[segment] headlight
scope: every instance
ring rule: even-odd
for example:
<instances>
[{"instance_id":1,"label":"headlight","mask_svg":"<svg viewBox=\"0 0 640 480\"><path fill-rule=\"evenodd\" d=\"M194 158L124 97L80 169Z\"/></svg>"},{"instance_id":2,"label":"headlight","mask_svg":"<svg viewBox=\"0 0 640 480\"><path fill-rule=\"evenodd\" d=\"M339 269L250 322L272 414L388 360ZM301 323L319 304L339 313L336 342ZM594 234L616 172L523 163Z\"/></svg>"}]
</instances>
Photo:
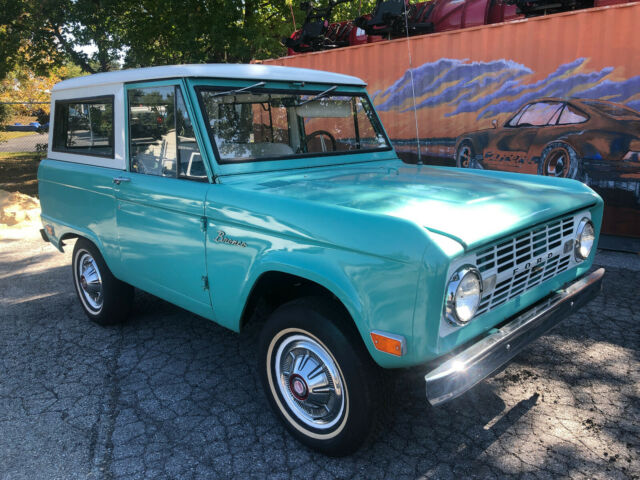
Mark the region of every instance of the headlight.
<instances>
[{"instance_id":1,"label":"headlight","mask_svg":"<svg viewBox=\"0 0 640 480\"><path fill-rule=\"evenodd\" d=\"M460 268L451 278L448 285L445 306L445 315L448 320L454 324L459 326L467 324L474 316L480 303L482 294L482 282L480 274L476 268L469 265Z\"/></svg>"},{"instance_id":2,"label":"headlight","mask_svg":"<svg viewBox=\"0 0 640 480\"><path fill-rule=\"evenodd\" d=\"M593 224L589 219L585 217L580 222L577 230L574 250L576 259L580 261L585 260L589 255L593 247L595 240L595 230Z\"/></svg>"}]
</instances>

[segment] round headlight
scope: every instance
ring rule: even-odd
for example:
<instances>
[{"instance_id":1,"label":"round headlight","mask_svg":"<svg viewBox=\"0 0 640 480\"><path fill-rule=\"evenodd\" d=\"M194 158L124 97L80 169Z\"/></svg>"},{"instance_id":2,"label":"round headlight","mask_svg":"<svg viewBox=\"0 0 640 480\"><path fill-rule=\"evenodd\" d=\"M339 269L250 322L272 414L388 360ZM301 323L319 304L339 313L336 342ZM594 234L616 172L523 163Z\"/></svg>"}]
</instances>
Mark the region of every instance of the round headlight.
<instances>
[{"instance_id":1,"label":"round headlight","mask_svg":"<svg viewBox=\"0 0 640 480\"><path fill-rule=\"evenodd\" d=\"M452 277L447 288L447 296L445 306L445 314L447 319L455 325L466 325L474 316L480 303L482 295L482 283L480 274L473 266L463 266Z\"/></svg>"},{"instance_id":2,"label":"round headlight","mask_svg":"<svg viewBox=\"0 0 640 480\"><path fill-rule=\"evenodd\" d=\"M589 219L585 217L579 223L576 235L575 248L574 248L576 259L580 260L585 260L589 255L595 242L595 230L593 224Z\"/></svg>"}]
</instances>

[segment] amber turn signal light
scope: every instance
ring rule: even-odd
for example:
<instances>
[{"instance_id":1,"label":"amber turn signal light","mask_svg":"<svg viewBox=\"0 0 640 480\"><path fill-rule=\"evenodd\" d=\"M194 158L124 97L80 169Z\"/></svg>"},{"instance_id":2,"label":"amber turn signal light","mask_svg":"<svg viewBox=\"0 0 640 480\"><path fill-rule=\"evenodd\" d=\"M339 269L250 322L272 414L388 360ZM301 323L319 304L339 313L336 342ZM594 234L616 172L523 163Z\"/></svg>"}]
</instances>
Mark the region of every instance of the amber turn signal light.
<instances>
[{"instance_id":1,"label":"amber turn signal light","mask_svg":"<svg viewBox=\"0 0 640 480\"><path fill-rule=\"evenodd\" d=\"M370 335L376 349L383 352L396 356L403 356L406 352L406 342L403 336L377 331L372 331Z\"/></svg>"}]
</instances>

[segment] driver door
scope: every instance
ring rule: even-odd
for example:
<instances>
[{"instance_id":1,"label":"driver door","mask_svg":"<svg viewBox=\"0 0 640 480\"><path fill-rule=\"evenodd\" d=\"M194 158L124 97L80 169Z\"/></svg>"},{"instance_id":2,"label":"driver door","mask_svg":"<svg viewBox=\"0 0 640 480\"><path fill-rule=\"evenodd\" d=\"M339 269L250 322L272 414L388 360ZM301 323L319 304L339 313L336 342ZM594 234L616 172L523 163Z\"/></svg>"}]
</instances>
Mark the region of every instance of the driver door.
<instances>
[{"instance_id":1,"label":"driver door","mask_svg":"<svg viewBox=\"0 0 640 480\"><path fill-rule=\"evenodd\" d=\"M114 179L117 203L117 223L121 262L128 282L142 289L211 319L211 306L208 289L205 255L204 206L210 184L193 128L180 81L154 83L152 87L144 84L131 85L126 88L128 133L128 171Z\"/></svg>"}]
</instances>

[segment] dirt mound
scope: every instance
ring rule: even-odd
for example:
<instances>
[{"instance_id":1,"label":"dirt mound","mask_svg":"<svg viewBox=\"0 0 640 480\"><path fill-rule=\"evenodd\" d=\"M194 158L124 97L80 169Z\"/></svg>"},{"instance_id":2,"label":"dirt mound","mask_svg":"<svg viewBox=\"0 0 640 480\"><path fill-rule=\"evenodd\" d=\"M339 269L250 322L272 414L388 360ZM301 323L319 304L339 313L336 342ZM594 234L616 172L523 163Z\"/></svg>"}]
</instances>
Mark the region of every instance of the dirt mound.
<instances>
[{"instance_id":1,"label":"dirt mound","mask_svg":"<svg viewBox=\"0 0 640 480\"><path fill-rule=\"evenodd\" d=\"M5 228L20 228L30 226L35 223L40 221L40 204L38 199L29 196L18 192L8 192L0 189L0 229Z\"/></svg>"}]
</instances>

